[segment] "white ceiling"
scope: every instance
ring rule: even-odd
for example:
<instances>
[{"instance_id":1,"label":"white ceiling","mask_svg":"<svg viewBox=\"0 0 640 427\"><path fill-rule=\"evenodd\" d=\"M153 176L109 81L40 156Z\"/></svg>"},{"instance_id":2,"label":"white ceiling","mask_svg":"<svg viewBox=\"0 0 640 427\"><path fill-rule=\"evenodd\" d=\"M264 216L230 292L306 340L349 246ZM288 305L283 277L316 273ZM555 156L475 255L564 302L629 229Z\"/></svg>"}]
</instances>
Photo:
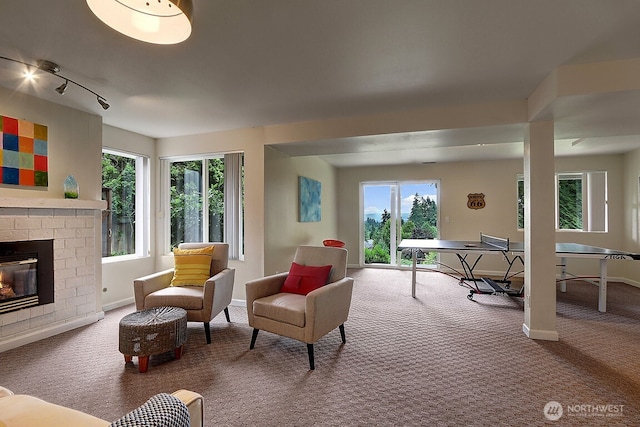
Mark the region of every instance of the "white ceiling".
<instances>
[{"instance_id":1,"label":"white ceiling","mask_svg":"<svg viewBox=\"0 0 640 427\"><path fill-rule=\"evenodd\" d=\"M106 124L157 138L258 126L445 106L527 98L546 76L560 65L634 58L640 58L640 1L636 0L276 0L194 0L194 29L191 37L182 44L170 46L151 45L127 38L107 27L91 13L84 0L0 0L0 54L31 63L43 58L60 64L61 73L103 95L112 106L104 112L90 94L72 86L63 97L52 90L61 83L57 78L43 73L34 87L22 84L19 75L23 67L0 60L0 85L102 116ZM276 148L293 155L319 155L337 166L514 157L522 155L522 129L517 125L502 127L448 130L284 144ZM558 155L622 152L640 147L639 99L637 92L586 98L573 97L553 105Z\"/></svg>"}]
</instances>

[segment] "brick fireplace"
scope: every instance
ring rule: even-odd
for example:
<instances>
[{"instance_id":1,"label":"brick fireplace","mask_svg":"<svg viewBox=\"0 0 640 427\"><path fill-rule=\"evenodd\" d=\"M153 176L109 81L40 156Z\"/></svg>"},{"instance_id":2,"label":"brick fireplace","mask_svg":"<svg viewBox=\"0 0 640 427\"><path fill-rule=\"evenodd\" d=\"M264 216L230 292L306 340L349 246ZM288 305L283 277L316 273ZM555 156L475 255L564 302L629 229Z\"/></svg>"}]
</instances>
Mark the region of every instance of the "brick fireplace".
<instances>
[{"instance_id":1,"label":"brick fireplace","mask_svg":"<svg viewBox=\"0 0 640 427\"><path fill-rule=\"evenodd\" d=\"M103 316L100 303L101 269L99 226L104 202L75 200L0 198L0 242L28 241L33 240L53 240L53 268L54 302L35 306L0 314L0 352L97 321Z\"/></svg>"}]
</instances>

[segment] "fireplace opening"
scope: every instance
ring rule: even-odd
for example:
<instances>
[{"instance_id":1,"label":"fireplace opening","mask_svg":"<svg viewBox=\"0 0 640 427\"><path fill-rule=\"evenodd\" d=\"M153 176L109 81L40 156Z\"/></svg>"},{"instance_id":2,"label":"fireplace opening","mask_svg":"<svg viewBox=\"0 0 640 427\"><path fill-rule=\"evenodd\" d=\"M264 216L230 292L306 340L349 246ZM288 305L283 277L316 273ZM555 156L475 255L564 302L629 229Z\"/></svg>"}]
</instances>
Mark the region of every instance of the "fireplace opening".
<instances>
[{"instance_id":1,"label":"fireplace opening","mask_svg":"<svg viewBox=\"0 0 640 427\"><path fill-rule=\"evenodd\" d=\"M0 314L34 306L52 303L54 299L53 272L53 240L38 240L36 241L0 242Z\"/></svg>"}]
</instances>

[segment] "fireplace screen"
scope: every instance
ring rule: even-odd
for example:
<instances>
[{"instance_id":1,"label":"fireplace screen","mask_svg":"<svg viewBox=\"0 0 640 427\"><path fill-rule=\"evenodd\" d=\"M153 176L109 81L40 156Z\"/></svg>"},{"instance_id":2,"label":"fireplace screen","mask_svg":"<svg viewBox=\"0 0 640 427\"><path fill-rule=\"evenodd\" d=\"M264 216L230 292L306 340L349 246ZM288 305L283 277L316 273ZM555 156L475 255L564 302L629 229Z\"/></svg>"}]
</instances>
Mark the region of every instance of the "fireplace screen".
<instances>
[{"instance_id":1,"label":"fireplace screen","mask_svg":"<svg viewBox=\"0 0 640 427\"><path fill-rule=\"evenodd\" d=\"M54 302L54 275L53 252L53 240L39 240L0 242L0 314L40 305L50 304Z\"/></svg>"},{"instance_id":2,"label":"fireplace screen","mask_svg":"<svg viewBox=\"0 0 640 427\"><path fill-rule=\"evenodd\" d=\"M14 256L0 258L0 313L30 306L38 305L37 274L37 265L38 261L37 257L32 255L23 254L18 257Z\"/></svg>"}]
</instances>

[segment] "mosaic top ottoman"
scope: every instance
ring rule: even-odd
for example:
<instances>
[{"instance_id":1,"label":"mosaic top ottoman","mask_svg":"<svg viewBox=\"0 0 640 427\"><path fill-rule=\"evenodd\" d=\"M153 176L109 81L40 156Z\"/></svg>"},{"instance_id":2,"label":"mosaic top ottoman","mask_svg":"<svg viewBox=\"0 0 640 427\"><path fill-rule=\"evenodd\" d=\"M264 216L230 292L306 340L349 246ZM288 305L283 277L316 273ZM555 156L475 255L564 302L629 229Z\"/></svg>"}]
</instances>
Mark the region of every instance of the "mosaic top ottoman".
<instances>
[{"instance_id":1,"label":"mosaic top ottoman","mask_svg":"<svg viewBox=\"0 0 640 427\"><path fill-rule=\"evenodd\" d=\"M131 362L134 355L138 357L139 370L142 374L147 371L148 367L149 356L174 350L176 359L182 357L183 345L186 341L187 321L187 311L177 307L157 307L134 312L123 317L119 324L119 350L124 356L126 363Z\"/></svg>"}]
</instances>

